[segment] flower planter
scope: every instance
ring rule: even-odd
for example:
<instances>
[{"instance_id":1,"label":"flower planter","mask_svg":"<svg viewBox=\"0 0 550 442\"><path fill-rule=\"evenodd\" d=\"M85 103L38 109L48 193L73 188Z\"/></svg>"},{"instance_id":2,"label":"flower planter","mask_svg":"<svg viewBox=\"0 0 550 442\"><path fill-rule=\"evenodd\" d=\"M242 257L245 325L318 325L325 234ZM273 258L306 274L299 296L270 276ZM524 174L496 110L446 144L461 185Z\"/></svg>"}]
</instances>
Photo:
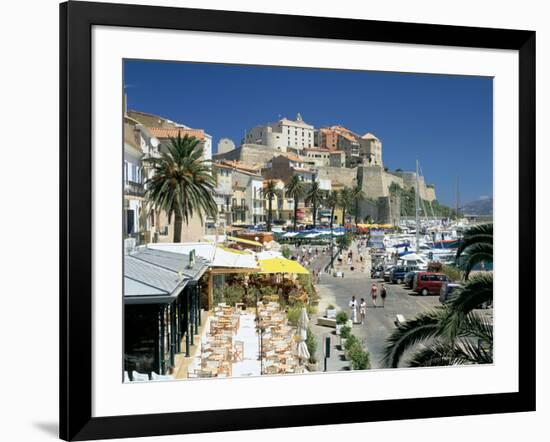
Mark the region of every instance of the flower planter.
<instances>
[{"instance_id":1,"label":"flower planter","mask_svg":"<svg viewBox=\"0 0 550 442\"><path fill-rule=\"evenodd\" d=\"M332 319L336 318L336 313L337 313L336 309L327 309L326 312L326 316L328 319Z\"/></svg>"},{"instance_id":2,"label":"flower planter","mask_svg":"<svg viewBox=\"0 0 550 442\"><path fill-rule=\"evenodd\" d=\"M346 324L347 327L352 328L353 326L353 321L350 319L349 319Z\"/></svg>"},{"instance_id":3,"label":"flower planter","mask_svg":"<svg viewBox=\"0 0 550 442\"><path fill-rule=\"evenodd\" d=\"M308 362L306 365L306 367L309 372L313 372L318 371L318 364L317 362L313 363Z\"/></svg>"},{"instance_id":4,"label":"flower planter","mask_svg":"<svg viewBox=\"0 0 550 442\"><path fill-rule=\"evenodd\" d=\"M344 325L340 324L336 324L336 335L338 335L339 336Z\"/></svg>"},{"instance_id":5,"label":"flower planter","mask_svg":"<svg viewBox=\"0 0 550 442\"><path fill-rule=\"evenodd\" d=\"M343 351L344 351L345 348L345 344L347 339L341 337L340 340L340 350Z\"/></svg>"}]
</instances>

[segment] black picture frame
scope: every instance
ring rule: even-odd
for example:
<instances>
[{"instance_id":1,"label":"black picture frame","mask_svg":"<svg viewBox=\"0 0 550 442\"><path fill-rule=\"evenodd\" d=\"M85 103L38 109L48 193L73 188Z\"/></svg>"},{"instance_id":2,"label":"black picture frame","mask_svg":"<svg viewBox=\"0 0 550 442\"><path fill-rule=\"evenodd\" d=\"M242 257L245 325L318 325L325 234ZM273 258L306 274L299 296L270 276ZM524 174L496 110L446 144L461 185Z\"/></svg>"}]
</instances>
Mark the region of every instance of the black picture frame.
<instances>
[{"instance_id":1,"label":"black picture frame","mask_svg":"<svg viewBox=\"0 0 550 442\"><path fill-rule=\"evenodd\" d=\"M69 1L60 5L60 393L60 437L65 440L83 440L329 424L528 411L535 411L535 86L535 32L531 31L297 16ZM519 244L519 273L522 277L522 296L529 295L529 302L519 302L519 392L343 403L125 416L92 417L92 241L92 139L91 30L94 25L318 38L516 50L519 54L519 179L521 240Z\"/></svg>"}]
</instances>

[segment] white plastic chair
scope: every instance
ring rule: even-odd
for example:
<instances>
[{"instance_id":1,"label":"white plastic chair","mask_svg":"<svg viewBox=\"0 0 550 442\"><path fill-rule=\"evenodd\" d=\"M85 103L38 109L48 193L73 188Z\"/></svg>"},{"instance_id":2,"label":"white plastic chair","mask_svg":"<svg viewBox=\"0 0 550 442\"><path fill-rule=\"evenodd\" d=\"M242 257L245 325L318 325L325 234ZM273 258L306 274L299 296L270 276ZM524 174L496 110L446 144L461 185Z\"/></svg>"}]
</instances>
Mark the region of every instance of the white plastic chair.
<instances>
[{"instance_id":1,"label":"white plastic chair","mask_svg":"<svg viewBox=\"0 0 550 442\"><path fill-rule=\"evenodd\" d=\"M146 374L138 373L136 370L132 371L132 378L134 382L145 382L149 381L149 376Z\"/></svg>"},{"instance_id":2,"label":"white plastic chair","mask_svg":"<svg viewBox=\"0 0 550 442\"><path fill-rule=\"evenodd\" d=\"M154 372L151 372L151 380L154 381L160 381L171 380L175 379L174 376L170 375L160 375Z\"/></svg>"}]
</instances>

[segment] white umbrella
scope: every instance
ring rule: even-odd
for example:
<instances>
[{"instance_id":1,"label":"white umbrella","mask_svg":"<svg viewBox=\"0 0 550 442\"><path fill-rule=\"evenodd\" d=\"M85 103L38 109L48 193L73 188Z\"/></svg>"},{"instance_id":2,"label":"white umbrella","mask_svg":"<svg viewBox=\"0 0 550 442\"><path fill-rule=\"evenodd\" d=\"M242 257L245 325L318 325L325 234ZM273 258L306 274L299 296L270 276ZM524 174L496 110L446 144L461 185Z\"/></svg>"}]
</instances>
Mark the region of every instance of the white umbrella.
<instances>
[{"instance_id":1,"label":"white umbrella","mask_svg":"<svg viewBox=\"0 0 550 442\"><path fill-rule=\"evenodd\" d=\"M297 330L299 341L297 349L297 353L299 358L304 360L308 360L310 358L310 354L306 344L307 335L307 331L309 320L306 309L307 308L303 307L300 316L299 321L297 326L298 330Z\"/></svg>"}]
</instances>

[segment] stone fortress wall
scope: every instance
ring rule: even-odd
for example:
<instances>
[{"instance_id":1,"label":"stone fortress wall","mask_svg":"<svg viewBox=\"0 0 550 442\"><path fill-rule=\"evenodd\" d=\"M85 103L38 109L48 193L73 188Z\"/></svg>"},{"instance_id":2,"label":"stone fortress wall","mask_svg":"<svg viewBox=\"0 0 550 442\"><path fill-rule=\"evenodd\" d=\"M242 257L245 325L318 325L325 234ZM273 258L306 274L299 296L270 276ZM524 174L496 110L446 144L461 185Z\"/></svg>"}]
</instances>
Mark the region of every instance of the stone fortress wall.
<instances>
[{"instance_id":1,"label":"stone fortress wall","mask_svg":"<svg viewBox=\"0 0 550 442\"><path fill-rule=\"evenodd\" d=\"M278 155L284 155L280 150L261 145L249 144L243 144L243 145L230 151L223 153L214 155L213 157L214 161L227 160L238 161L251 166L262 166L262 167L274 157Z\"/></svg>"},{"instance_id":2,"label":"stone fortress wall","mask_svg":"<svg viewBox=\"0 0 550 442\"><path fill-rule=\"evenodd\" d=\"M330 179L332 183L337 182L345 186L350 187L354 187L357 183L357 168L328 167L317 167L316 170L318 170L318 179Z\"/></svg>"},{"instance_id":3,"label":"stone fortress wall","mask_svg":"<svg viewBox=\"0 0 550 442\"><path fill-rule=\"evenodd\" d=\"M388 197L391 184L395 183L404 188L414 188L416 184L416 172L386 172L382 166L374 165L363 165L355 168L323 167L316 167L319 179L329 179L333 182L337 182L348 187L352 187L359 183L368 198L376 199L382 197ZM230 160L239 161L251 166L263 166L274 157L280 155L290 155L277 149L255 144L245 144L230 151L214 155L214 160ZM426 185L424 177L420 176L419 181L419 192L422 199L432 202L436 199L435 189Z\"/></svg>"}]
</instances>

